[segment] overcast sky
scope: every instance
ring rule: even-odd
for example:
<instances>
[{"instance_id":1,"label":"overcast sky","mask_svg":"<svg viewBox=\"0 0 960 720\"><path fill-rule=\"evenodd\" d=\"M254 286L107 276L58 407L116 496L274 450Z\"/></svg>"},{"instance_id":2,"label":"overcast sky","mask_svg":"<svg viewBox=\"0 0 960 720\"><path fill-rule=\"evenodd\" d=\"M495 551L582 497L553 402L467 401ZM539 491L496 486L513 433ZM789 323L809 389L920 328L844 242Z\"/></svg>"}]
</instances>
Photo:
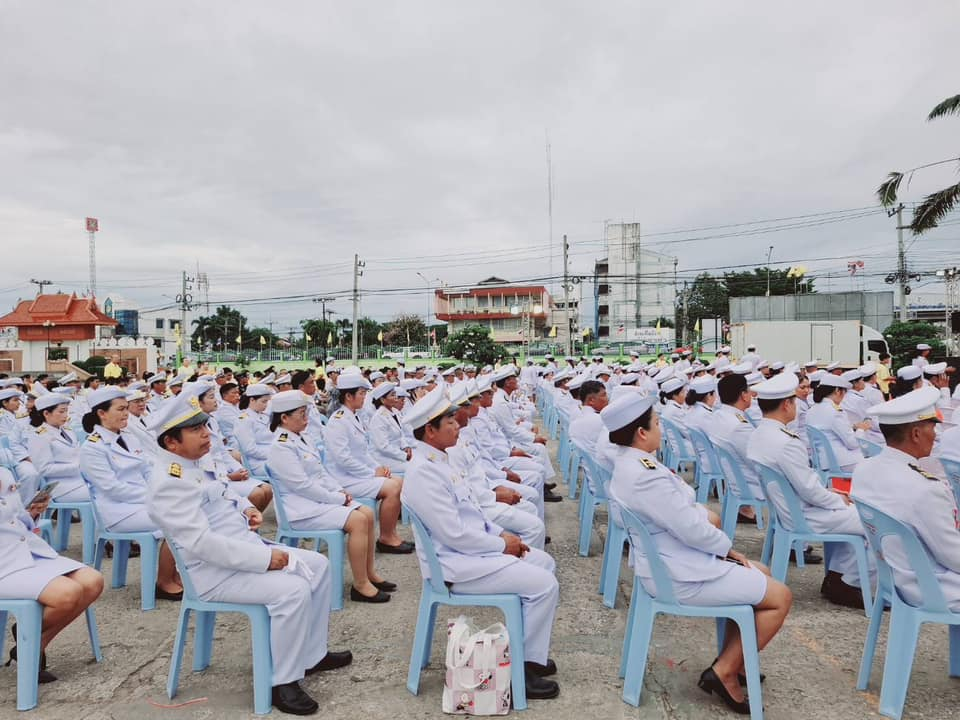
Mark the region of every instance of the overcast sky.
<instances>
[{"instance_id":1,"label":"overcast sky","mask_svg":"<svg viewBox=\"0 0 960 720\"><path fill-rule=\"evenodd\" d=\"M53 280L55 289L83 291L88 287L86 215L98 216L98 298L119 296L148 308L163 305L178 292L181 269L208 273L211 302L349 291L354 252L367 261L362 288L424 289L425 282L470 283L492 274L518 281L560 272L560 235L570 236L575 273L591 274L605 221L639 221L652 243L690 239L729 230L659 235L653 233L875 206L874 190L887 172L955 156L960 118L926 122L928 109L956 92L958 5L945 1L808 2L793 6L752 2L220 2L65 2L1 1L0 10L0 240L0 310L36 292L29 278ZM771 244L774 263L801 260L814 272L843 274L849 259L864 258L870 281L894 268L895 223L878 210L870 215L791 231L650 246L677 257L680 276L705 268L764 262ZM924 270L959 261L960 225L942 228L911 246L911 261ZM272 320L280 331L318 309L304 301L242 306L252 322ZM403 310L423 313L426 295L365 295L362 312L384 321ZM955 179L955 167L918 173L904 197L910 201ZM546 137L552 153L554 258L548 250ZM349 302L339 299L332 307L348 316ZM850 281L835 277L832 287L850 288Z\"/></svg>"}]
</instances>

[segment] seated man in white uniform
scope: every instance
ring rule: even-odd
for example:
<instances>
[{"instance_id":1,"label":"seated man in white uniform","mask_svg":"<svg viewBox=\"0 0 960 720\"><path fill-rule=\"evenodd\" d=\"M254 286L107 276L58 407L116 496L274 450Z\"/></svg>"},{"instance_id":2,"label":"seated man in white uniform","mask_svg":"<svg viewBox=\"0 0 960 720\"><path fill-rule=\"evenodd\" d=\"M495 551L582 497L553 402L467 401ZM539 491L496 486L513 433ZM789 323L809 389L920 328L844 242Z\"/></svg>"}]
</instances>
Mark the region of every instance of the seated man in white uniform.
<instances>
[{"instance_id":1,"label":"seated man in white uniform","mask_svg":"<svg viewBox=\"0 0 960 720\"><path fill-rule=\"evenodd\" d=\"M546 541L545 527L534 504L524 499L521 494L500 479L488 477L474 441L475 436L469 425L470 419L476 416L480 408L480 394L475 380L457 385L451 394L450 401L456 408L455 418L460 429L457 444L446 451L452 465L461 472L470 484L472 494L486 519L519 536L524 543L542 550Z\"/></svg>"},{"instance_id":2,"label":"seated man in white uniform","mask_svg":"<svg viewBox=\"0 0 960 720\"><path fill-rule=\"evenodd\" d=\"M342 405L330 418L325 430L326 457L325 464L332 478L355 497L375 498L381 501L379 510L380 536L376 543L377 550L384 553L407 554L413 552L413 544L402 540L396 530L400 515L400 495L403 479L393 477L388 467L377 464L370 452L367 442L367 433L356 413L361 409L370 385L360 373L344 373L337 379L337 387Z\"/></svg>"},{"instance_id":3,"label":"seated man in white uniform","mask_svg":"<svg viewBox=\"0 0 960 720\"><path fill-rule=\"evenodd\" d=\"M370 449L375 461L390 468L391 475L402 477L408 461L412 455L412 446L407 444L403 431L399 411L403 401L396 395L397 386L390 382L383 382L368 393L372 396L374 413L369 422Z\"/></svg>"},{"instance_id":4,"label":"seated man in white uniform","mask_svg":"<svg viewBox=\"0 0 960 720\"><path fill-rule=\"evenodd\" d=\"M150 428L157 436L160 449L153 468L148 505L150 516L177 549L200 599L213 602L258 603L266 605L271 620L270 635L273 670L273 705L285 713L304 715L316 712L319 706L298 684L306 675L347 665L353 660L350 652L327 652L327 640L330 605L330 573L327 559L318 553L268 543L255 532L263 520L259 511L216 477L200 468L198 462L210 449L210 435L206 425L208 416L200 410L195 398L180 396L162 404L150 417Z\"/></svg>"},{"instance_id":5,"label":"seated man in white uniform","mask_svg":"<svg viewBox=\"0 0 960 720\"><path fill-rule=\"evenodd\" d=\"M780 471L799 497L805 519L814 532L823 533L865 534L857 513L847 497L827 489L821 483L819 475L809 466L806 449L798 436L786 427L796 416L795 391L799 381L794 374L780 374L756 386L763 418L748 442L747 452L750 460ZM863 602L860 587L861 582L870 582L870 578L860 578L855 555L849 544L837 544L831 551L827 566L828 570L820 591L831 603L863 609ZM782 497L778 494L769 498L783 517L788 517Z\"/></svg>"},{"instance_id":6,"label":"seated man in white uniform","mask_svg":"<svg viewBox=\"0 0 960 720\"><path fill-rule=\"evenodd\" d=\"M401 499L421 520L432 538L444 577L453 592L463 594L514 593L520 596L523 616L524 638L511 638L513 643L524 642L527 698L548 699L559 695L559 685L545 677L556 672L556 665L548 657L553 621L559 597L559 586L554 575L555 564L550 555L529 547L517 536L486 520L473 499L466 479L451 464L445 451L456 444L458 432L454 411L442 388L438 388L417 402L406 417L418 441L404 483ZM425 578L429 577L430 569L418 546L421 571Z\"/></svg>"},{"instance_id":7,"label":"seated man in white uniform","mask_svg":"<svg viewBox=\"0 0 960 720\"><path fill-rule=\"evenodd\" d=\"M850 473L863 458L854 430L869 427L869 421L863 421L855 427L842 406L847 391L852 388L852 384L841 376L827 374L821 377L820 382L814 393L815 405L807 412L806 419L807 426L818 429L824 433L842 470ZM814 458L822 469L827 469L826 457Z\"/></svg>"},{"instance_id":8,"label":"seated man in white uniform","mask_svg":"<svg viewBox=\"0 0 960 720\"><path fill-rule=\"evenodd\" d=\"M932 453L938 419L936 406L942 395L937 387L924 387L869 409L871 414L878 417L881 430L886 440L886 446L879 454L860 463L853 475L852 496L878 509L912 528L931 557L936 577L951 612L960 611L960 533L958 529L958 511L953 493L946 482L921 468L919 461ZM921 591L899 539L890 537L883 543L884 558L892 568L897 589L908 603L917 604L922 601Z\"/></svg>"},{"instance_id":9,"label":"seated man in white uniform","mask_svg":"<svg viewBox=\"0 0 960 720\"><path fill-rule=\"evenodd\" d=\"M610 485L611 507L625 508L643 520L669 573L675 598L684 604L702 606L749 604L754 606L758 648L763 649L781 628L792 603L791 592L785 585L771 578L766 568L732 549L732 541L719 528L720 518L703 505L696 503L695 491L681 478L655 459L661 440L660 419L653 409L655 397L629 394L606 407L601 414L610 441L617 446L617 458ZM735 624L728 623L724 646L719 656L700 676L699 687L709 693L715 693L732 709L741 714L749 714L749 704L742 689L743 651ZM639 544L634 544L631 556L635 573L648 593L656 594L649 563Z\"/></svg>"}]
</instances>

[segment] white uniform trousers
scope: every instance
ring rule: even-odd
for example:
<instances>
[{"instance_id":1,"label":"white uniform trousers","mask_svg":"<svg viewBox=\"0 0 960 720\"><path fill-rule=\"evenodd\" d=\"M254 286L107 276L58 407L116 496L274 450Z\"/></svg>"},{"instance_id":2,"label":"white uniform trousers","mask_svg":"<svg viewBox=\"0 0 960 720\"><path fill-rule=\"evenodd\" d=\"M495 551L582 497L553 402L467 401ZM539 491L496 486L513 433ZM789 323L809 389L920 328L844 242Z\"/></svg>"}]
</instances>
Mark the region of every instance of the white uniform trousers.
<instances>
[{"instance_id":1,"label":"white uniform trousers","mask_svg":"<svg viewBox=\"0 0 960 720\"><path fill-rule=\"evenodd\" d=\"M472 594L513 593L518 594L521 600L524 630L524 646L525 660L546 665L555 613L559 599L559 584L554 576L555 562L549 554L532 548L522 559L485 576L470 581L454 583L451 589L456 593ZM512 643L516 642L516 638L511 638Z\"/></svg>"},{"instance_id":2,"label":"white uniform trousers","mask_svg":"<svg viewBox=\"0 0 960 720\"><path fill-rule=\"evenodd\" d=\"M842 574L844 583L856 587L861 587L861 580L857 565L855 552L850 544L844 543L826 543L825 550L827 569ZM813 532L854 534L863 536L866 543L865 532L856 509L851 505L842 510L838 510L830 513L828 523L821 518L806 519ZM871 553L867 553L871 578L867 581L871 582L876 572L875 565Z\"/></svg>"},{"instance_id":3,"label":"white uniform trousers","mask_svg":"<svg viewBox=\"0 0 960 720\"><path fill-rule=\"evenodd\" d=\"M549 453L546 446L538 443L533 443L533 447L534 453L531 453L539 462L544 472L545 480L550 480L555 476L555 472L549 456Z\"/></svg>"},{"instance_id":4,"label":"white uniform trousers","mask_svg":"<svg viewBox=\"0 0 960 720\"><path fill-rule=\"evenodd\" d=\"M522 541L530 547L543 550L546 533L544 522L538 517L536 505L526 500L522 500L513 506L503 503L497 503L492 507L482 509L486 518L506 530L520 537Z\"/></svg>"},{"instance_id":5,"label":"white uniform trousers","mask_svg":"<svg viewBox=\"0 0 960 720\"><path fill-rule=\"evenodd\" d=\"M202 596L202 600L266 605L270 619L270 635L273 664L273 686L303 680L306 670L318 663L327 653L331 584L329 564L326 557L316 552L283 547L283 551L296 554L298 561L305 562L313 573L313 579L309 582L300 575L281 570L262 573L238 572Z\"/></svg>"}]
</instances>

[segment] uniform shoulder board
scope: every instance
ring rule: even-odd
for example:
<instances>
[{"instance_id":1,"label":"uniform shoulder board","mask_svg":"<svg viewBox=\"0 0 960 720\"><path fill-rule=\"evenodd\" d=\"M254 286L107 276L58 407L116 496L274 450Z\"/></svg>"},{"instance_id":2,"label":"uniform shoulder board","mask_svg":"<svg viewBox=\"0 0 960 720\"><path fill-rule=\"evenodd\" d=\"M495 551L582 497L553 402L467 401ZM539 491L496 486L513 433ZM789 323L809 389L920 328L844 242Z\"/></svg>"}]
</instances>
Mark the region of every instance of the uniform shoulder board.
<instances>
[{"instance_id":1,"label":"uniform shoulder board","mask_svg":"<svg viewBox=\"0 0 960 720\"><path fill-rule=\"evenodd\" d=\"M168 474L173 477L178 478L182 478L182 466L178 463L171 463L168 469Z\"/></svg>"},{"instance_id":2,"label":"uniform shoulder board","mask_svg":"<svg viewBox=\"0 0 960 720\"><path fill-rule=\"evenodd\" d=\"M344 413L344 411L343 410L339 410L334 414L333 418L339 418L343 417Z\"/></svg>"},{"instance_id":3,"label":"uniform shoulder board","mask_svg":"<svg viewBox=\"0 0 960 720\"><path fill-rule=\"evenodd\" d=\"M779 428L782 432L795 439L799 439L800 436L784 427Z\"/></svg>"},{"instance_id":4,"label":"uniform shoulder board","mask_svg":"<svg viewBox=\"0 0 960 720\"><path fill-rule=\"evenodd\" d=\"M22 419L29 416L29 413L23 412L19 412L21 413L17 413L15 417L18 419Z\"/></svg>"},{"instance_id":5,"label":"uniform shoulder board","mask_svg":"<svg viewBox=\"0 0 960 720\"><path fill-rule=\"evenodd\" d=\"M281 433L278 437L278 442L286 443L288 440L288 434L286 433Z\"/></svg>"},{"instance_id":6,"label":"uniform shoulder board","mask_svg":"<svg viewBox=\"0 0 960 720\"><path fill-rule=\"evenodd\" d=\"M836 403L832 403L835 410L839 412L843 412L842 406Z\"/></svg>"},{"instance_id":7,"label":"uniform shoulder board","mask_svg":"<svg viewBox=\"0 0 960 720\"><path fill-rule=\"evenodd\" d=\"M98 442L102 439L101 438L98 433L93 433L89 435L88 434L87 441L90 442Z\"/></svg>"},{"instance_id":8,"label":"uniform shoulder board","mask_svg":"<svg viewBox=\"0 0 960 720\"><path fill-rule=\"evenodd\" d=\"M644 467L648 469L653 470L657 467L655 462L648 458L641 458L641 462L644 466Z\"/></svg>"},{"instance_id":9,"label":"uniform shoulder board","mask_svg":"<svg viewBox=\"0 0 960 720\"><path fill-rule=\"evenodd\" d=\"M742 413L736 413L736 417L739 422L745 424L749 422L746 418Z\"/></svg>"},{"instance_id":10,"label":"uniform shoulder board","mask_svg":"<svg viewBox=\"0 0 960 720\"><path fill-rule=\"evenodd\" d=\"M436 462L437 456L433 453L431 452L426 456L428 461L432 462Z\"/></svg>"},{"instance_id":11,"label":"uniform shoulder board","mask_svg":"<svg viewBox=\"0 0 960 720\"><path fill-rule=\"evenodd\" d=\"M36 427L35 433L39 435L45 432L46 432L47 429L45 425L42 425L37 428Z\"/></svg>"},{"instance_id":12,"label":"uniform shoulder board","mask_svg":"<svg viewBox=\"0 0 960 720\"><path fill-rule=\"evenodd\" d=\"M925 478L929 480L939 481L940 479L935 475L926 471L916 464L910 463L909 467L914 470L920 474Z\"/></svg>"},{"instance_id":13,"label":"uniform shoulder board","mask_svg":"<svg viewBox=\"0 0 960 720\"><path fill-rule=\"evenodd\" d=\"M238 415L238 419L245 419L247 418L247 414L246 413L242 413Z\"/></svg>"}]
</instances>

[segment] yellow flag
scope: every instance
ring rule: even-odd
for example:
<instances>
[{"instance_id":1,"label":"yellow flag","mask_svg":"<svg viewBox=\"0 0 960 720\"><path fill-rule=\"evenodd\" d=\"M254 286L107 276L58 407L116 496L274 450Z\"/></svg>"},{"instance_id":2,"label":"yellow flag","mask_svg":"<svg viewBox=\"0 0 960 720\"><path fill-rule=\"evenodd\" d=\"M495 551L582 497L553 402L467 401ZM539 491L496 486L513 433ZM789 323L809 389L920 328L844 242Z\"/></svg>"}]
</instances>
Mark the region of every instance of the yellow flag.
<instances>
[{"instance_id":1,"label":"yellow flag","mask_svg":"<svg viewBox=\"0 0 960 720\"><path fill-rule=\"evenodd\" d=\"M240 335L238 335L235 340L238 344L242 343L242 336Z\"/></svg>"},{"instance_id":2,"label":"yellow flag","mask_svg":"<svg viewBox=\"0 0 960 720\"><path fill-rule=\"evenodd\" d=\"M326 341L328 345L332 343L333 338L332 337L332 331L328 331L328 335Z\"/></svg>"},{"instance_id":3,"label":"yellow flag","mask_svg":"<svg viewBox=\"0 0 960 720\"><path fill-rule=\"evenodd\" d=\"M268 343L267 342L264 336L261 335L259 338L259 341L261 345L265 345Z\"/></svg>"},{"instance_id":4,"label":"yellow flag","mask_svg":"<svg viewBox=\"0 0 960 720\"><path fill-rule=\"evenodd\" d=\"M658 318L656 325L656 330L659 332L661 329L661 320Z\"/></svg>"},{"instance_id":5,"label":"yellow flag","mask_svg":"<svg viewBox=\"0 0 960 720\"><path fill-rule=\"evenodd\" d=\"M694 331L694 332L699 333L701 328L700 327L700 319L698 318L695 324Z\"/></svg>"},{"instance_id":6,"label":"yellow flag","mask_svg":"<svg viewBox=\"0 0 960 720\"><path fill-rule=\"evenodd\" d=\"M557 336L557 327L556 325L552 326L552 327L548 336L551 338L556 338Z\"/></svg>"},{"instance_id":7,"label":"yellow flag","mask_svg":"<svg viewBox=\"0 0 960 720\"><path fill-rule=\"evenodd\" d=\"M312 337L308 334L310 333L306 333L305 336L306 341L312 341Z\"/></svg>"},{"instance_id":8,"label":"yellow flag","mask_svg":"<svg viewBox=\"0 0 960 720\"><path fill-rule=\"evenodd\" d=\"M588 337L591 333L591 329L589 328L584 328L582 332L582 336L584 337Z\"/></svg>"},{"instance_id":9,"label":"yellow flag","mask_svg":"<svg viewBox=\"0 0 960 720\"><path fill-rule=\"evenodd\" d=\"M378 342L383 342L383 334L382 330L378 332L377 338Z\"/></svg>"}]
</instances>

